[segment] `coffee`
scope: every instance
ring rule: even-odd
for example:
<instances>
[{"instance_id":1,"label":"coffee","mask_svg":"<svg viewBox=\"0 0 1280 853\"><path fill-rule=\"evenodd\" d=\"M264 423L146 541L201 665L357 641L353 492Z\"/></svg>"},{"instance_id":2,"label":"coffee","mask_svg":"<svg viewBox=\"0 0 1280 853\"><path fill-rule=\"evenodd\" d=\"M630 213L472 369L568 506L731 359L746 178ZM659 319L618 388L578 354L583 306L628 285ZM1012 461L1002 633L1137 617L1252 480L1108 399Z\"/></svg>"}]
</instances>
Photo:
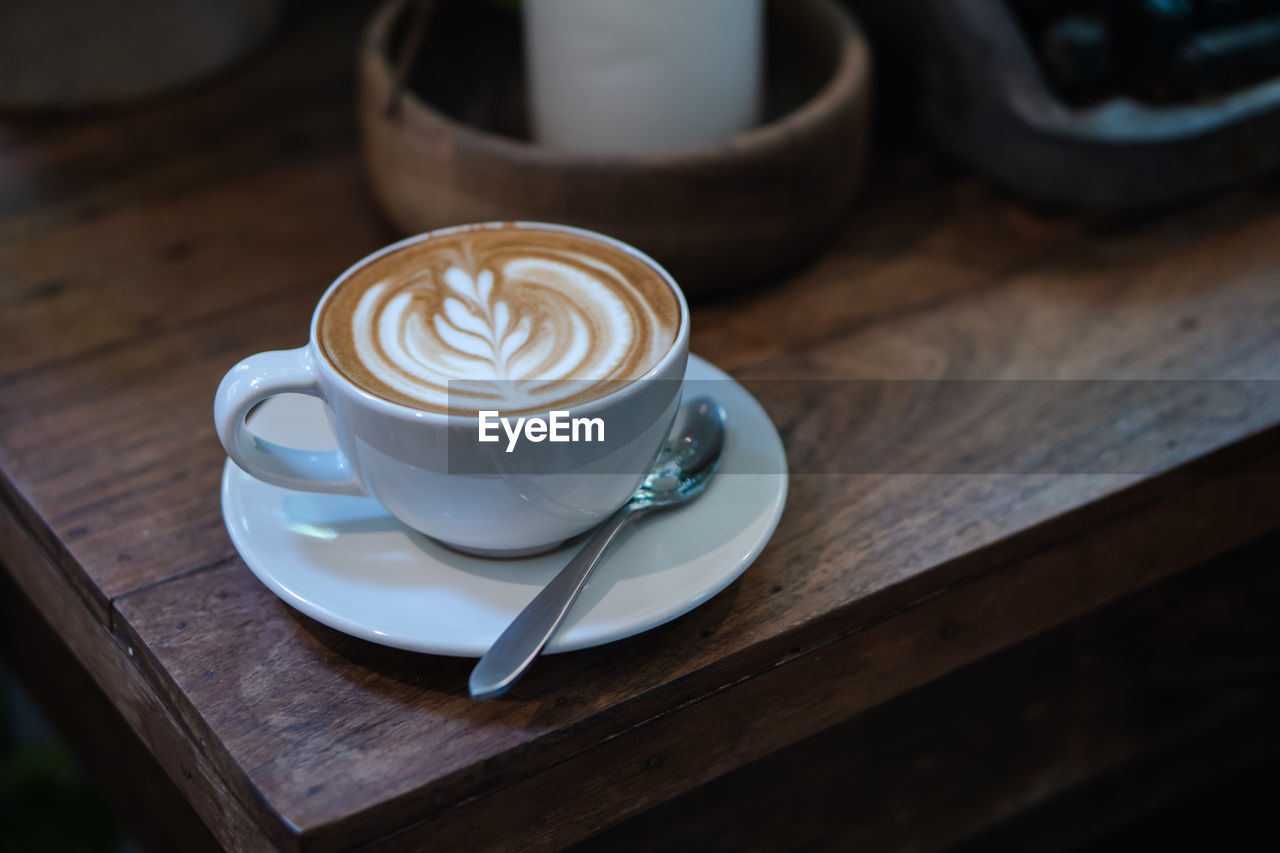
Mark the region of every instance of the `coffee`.
<instances>
[{"instance_id":1,"label":"coffee","mask_svg":"<svg viewBox=\"0 0 1280 853\"><path fill-rule=\"evenodd\" d=\"M678 297L663 275L641 258L614 245L572 232L506 224L445 232L402 246L357 268L328 295L316 323L319 348L338 371L365 390L395 403L433 412L471 415L482 409L513 408L535 410L571 406L601 397L645 375L672 347L679 331L681 312Z\"/></svg>"},{"instance_id":2,"label":"coffee","mask_svg":"<svg viewBox=\"0 0 1280 853\"><path fill-rule=\"evenodd\" d=\"M690 323L683 295L668 274L639 252L602 235L549 225L493 223L422 234L372 254L346 272L326 291L312 315L310 339L304 347L251 354L225 373L214 399L214 419L220 441L238 468L268 484L297 491L369 496L404 525L455 547L514 556L555 545L600 523L632 497L665 442L682 401ZM257 439L248 429L248 413L276 394L305 393L323 398L339 450L316 453ZM482 441L480 411L496 410L523 431L519 445ZM555 423L563 415L584 427L582 439L557 440ZM506 404L514 385L530 400L523 410ZM536 420L547 422L542 433L530 425Z\"/></svg>"}]
</instances>

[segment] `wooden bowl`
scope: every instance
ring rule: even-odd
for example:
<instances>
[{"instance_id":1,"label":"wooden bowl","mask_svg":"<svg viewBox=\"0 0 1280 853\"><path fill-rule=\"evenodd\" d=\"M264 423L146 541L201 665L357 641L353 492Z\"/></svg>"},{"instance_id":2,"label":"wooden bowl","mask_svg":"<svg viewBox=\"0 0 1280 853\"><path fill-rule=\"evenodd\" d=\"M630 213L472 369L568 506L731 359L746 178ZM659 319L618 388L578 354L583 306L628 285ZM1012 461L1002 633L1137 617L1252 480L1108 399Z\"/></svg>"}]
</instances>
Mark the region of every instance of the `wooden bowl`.
<instances>
[{"instance_id":1,"label":"wooden bowl","mask_svg":"<svg viewBox=\"0 0 1280 853\"><path fill-rule=\"evenodd\" d=\"M441 3L429 22L396 104L391 111L395 60L400 54L408 19L405 3L395 0L378 9L363 38L359 64L360 118L365 160L375 196L395 226L410 233L466 222L521 219L562 223L589 228L634 244L667 266L688 293L704 293L768 277L802 261L821 244L850 202L860 182L867 147L870 69L867 42L847 12L831 0L775 0L768 6L765 122L723 144L640 155L588 156L538 145L528 141L519 18L494 3Z\"/></svg>"}]
</instances>

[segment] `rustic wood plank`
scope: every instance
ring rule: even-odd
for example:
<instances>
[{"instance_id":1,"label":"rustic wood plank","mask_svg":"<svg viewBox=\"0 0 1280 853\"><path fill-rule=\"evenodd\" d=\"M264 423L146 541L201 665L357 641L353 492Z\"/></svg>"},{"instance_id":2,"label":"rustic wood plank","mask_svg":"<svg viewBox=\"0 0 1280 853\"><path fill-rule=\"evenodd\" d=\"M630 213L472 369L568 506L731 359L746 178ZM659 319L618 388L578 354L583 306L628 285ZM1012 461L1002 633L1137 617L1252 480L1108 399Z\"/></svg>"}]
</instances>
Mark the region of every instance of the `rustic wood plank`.
<instances>
[{"instance_id":1,"label":"rustic wood plank","mask_svg":"<svg viewBox=\"0 0 1280 853\"><path fill-rule=\"evenodd\" d=\"M807 324L811 304L830 305L816 316L839 324L826 332L835 336L798 353L753 354L737 371L747 376L795 379L1085 377L1258 378L1279 359L1280 339L1271 333L1280 297L1265 251L1280 219L1275 215L1230 223L1221 237L1230 254L1212 278L1196 262L1207 249L1178 256L1176 269L1149 263L1103 281L1092 266L1079 273L1047 258L1031 269L995 274L994 283L935 298L933 281L967 280L965 269L924 256L885 260L860 272L848 269L847 255L836 252L793 282L744 304L742 321L716 305L695 314L696 339L733 365L734 330L741 321ZM327 273L311 266L321 252L303 252L283 241L275 262L287 287L257 295L248 308L229 306L154 330L148 337L19 373L3 381L4 403L0 409L0 458L6 473L71 555L61 562L85 568L81 582L102 613L111 597L230 557L217 515L215 481L220 454L208 417L209 396L225 368L250 351L298 345L304 338L309 307L340 262L326 257ZM1149 447L1174 442L1165 457L1141 460L1140 471L1157 471L1280 419L1280 401L1274 393L1244 410L1225 384L1212 405L1154 425L1141 436ZM771 407L788 443L793 467L812 472L862 413L837 396L821 407ZM935 431L875 448L881 460L958 440L923 386L902 406ZM1055 510L1085 502L1094 491L1058 479L1048 491L1015 485L1020 511ZM924 493L942 513L949 504L928 492L902 494L900 484L878 497L886 512L914 511ZM988 426L1027 417L1017 397L991 400L985 419ZM822 504L845 506L847 496L876 488L873 483L824 483ZM861 300L833 294L863 287L885 316L867 317ZM883 234L855 238L850 254L858 264ZM923 305L913 305L914 291L903 286L903 267L927 295ZM1050 432L1023 435L1025 453L1038 438L1050 449L1057 436ZM1143 316L1152 326L1141 348L1134 346ZM889 410L881 427L904 428ZM283 271L290 256L299 256L298 273ZM1062 308L1060 292L1072 293L1071 313ZM1004 504L1011 492L997 492L985 499ZM1009 530L1036 518L1007 519ZM833 530L855 520L827 519ZM279 178L287 195L290 178ZM802 335L796 347L812 346Z\"/></svg>"},{"instance_id":2,"label":"rustic wood plank","mask_svg":"<svg viewBox=\"0 0 1280 853\"><path fill-rule=\"evenodd\" d=\"M182 850L186 853L215 853L222 848L179 790L168 778L164 770L59 636L0 566L0 656L28 689L87 772L95 787L119 816L130 834L145 851Z\"/></svg>"},{"instance_id":3,"label":"rustic wood plank","mask_svg":"<svg viewBox=\"0 0 1280 853\"><path fill-rule=\"evenodd\" d=\"M178 547L182 534L163 519L147 520L156 508L191 509L190 498L122 508L117 498L183 480L188 471L156 472L167 459L209 456L211 391L223 370L265 341L290 347L305 339L307 308L340 270L393 236L372 212L357 162L350 114L352 39L368 7L344 3L340 12L306 16L283 48L246 68L236 85L215 85L141 109L72 117L11 119L0 125L0 466L8 499L63 572L105 622L113 594L226 557L225 540L192 559L193 549L177 564L147 561L148 546L160 537ZM95 537L125 519L122 538L138 548L100 547ZM220 342L232 342L251 316L259 333L233 349L216 350ZM165 389L189 388L189 400L163 400ZM271 311L282 292L294 300L282 315ZM211 347L217 351L201 370L192 358ZM273 191L258 192L267 176ZM206 521L195 527L221 532Z\"/></svg>"},{"instance_id":4,"label":"rustic wood plank","mask_svg":"<svg viewBox=\"0 0 1280 853\"><path fill-rule=\"evenodd\" d=\"M203 747L178 720L162 694L156 691L133 661L135 650L119 644L54 568L44 548L17 522L11 508L0 506L0 553L4 553L4 568L51 626L161 766L217 839L227 850L267 850L260 827L253 821L202 752Z\"/></svg>"},{"instance_id":5,"label":"rustic wood plank","mask_svg":"<svg viewBox=\"0 0 1280 853\"><path fill-rule=\"evenodd\" d=\"M293 613L256 582L234 554L222 526L216 489L223 457L210 424L211 395L222 373L246 353L301 344L312 304L334 274L392 236L373 212L359 170L349 96L354 36L365 8L343 3L308 17L277 51L226 82L128 114L0 123L0 544L11 571L226 845L330 848L352 843L461 839L478 826L497 847L512 816L530 818L537 846L566 844L626 815L1267 530L1279 518L1274 457L1280 426L1280 187L1263 185L1134 222L1039 213L918 156L884 160L865 200L820 259L776 284L696 308L693 349L755 384L785 436L794 471L787 514L762 560L724 595L674 624L614 646L545 661L509 701L475 705L463 695L467 663L398 653L343 637ZM1195 380L1136 397L1094 386L1081 424L1054 416L1061 401L988 380ZM948 407L954 379L986 381L957 408ZM849 458L847 433L872 439Z\"/></svg>"},{"instance_id":6,"label":"rustic wood plank","mask_svg":"<svg viewBox=\"0 0 1280 853\"><path fill-rule=\"evenodd\" d=\"M796 378L827 374L849 379L917 379L1275 378L1273 331L1280 320L1280 296L1274 247L1280 233L1280 188L1264 187L1223 196L1197 208L1130 224L1033 214L1009 199L966 179L938 182L922 197L882 175L829 252L785 282L704 308L695 315L693 348L738 376Z\"/></svg>"},{"instance_id":7,"label":"rustic wood plank","mask_svg":"<svg viewBox=\"0 0 1280 853\"><path fill-rule=\"evenodd\" d=\"M299 299L314 299L320 288L308 281L282 293L263 297L252 307L257 323L246 323L238 306L157 334L145 343L113 348L50 373L40 372L9 382L0 416L0 460L11 480L57 535L56 551L64 571L76 578L105 619L107 602L118 594L227 560L234 554L221 522L217 493L223 455L212 428L210 393L227 367L250 349L294 347L305 339L295 324ZM259 324L275 330L263 337Z\"/></svg>"},{"instance_id":8,"label":"rustic wood plank","mask_svg":"<svg viewBox=\"0 0 1280 853\"><path fill-rule=\"evenodd\" d=\"M0 318L3 378L10 381L35 371L47 375L63 365L72 370L113 350L166 332L178 333L186 326L228 309L252 313L257 300L307 282L311 292L299 298L294 335L306 339L307 308L351 261L392 239L363 204L360 173L344 157L313 162L279 159L272 173L273 193L255 199L256 175L243 175L180 196L115 208L89 223L72 223L3 247L4 311Z\"/></svg>"},{"instance_id":9,"label":"rustic wood plank","mask_svg":"<svg viewBox=\"0 0 1280 853\"><path fill-rule=\"evenodd\" d=\"M918 583L862 594L821 621L750 644L740 642L771 615L768 584L794 575L796 570L768 557L726 596L668 626L609 647L541 661L535 685L523 685L505 702L475 704L465 696L466 661L408 655L347 638L292 612L235 564L118 599L119 628L149 673L175 680L174 698L187 725L228 750L218 764L271 801L301 834L301 843L323 849L376 840L379 827L412 825L389 844L409 849L423 842L552 849L932 679L1271 529L1280 517L1280 456L1273 450L1267 461L1226 453L1223 470L1184 473L1201 484L1157 497L1083 534L1007 560L995 553L935 572L954 575L944 590ZM509 827L525 827L517 845ZM283 826L276 841L291 840Z\"/></svg>"},{"instance_id":10,"label":"rustic wood plank","mask_svg":"<svg viewBox=\"0 0 1280 853\"><path fill-rule=\"evenodd\" d=\"M1280 698L1266 667L1275 667L1274 625L1280 617L1280 538L1271 536L947 676L615 827L573 848L573 853L658 850L946 850L964 838L967 850L1088 850L1100 835L1219 777L1280 753L1280 732L1274 724ZM1247 843L1243 832L1218 826L1211 835ZM1034 822L1020 817L1037 809Z\"/></svg>"}]
</instances>

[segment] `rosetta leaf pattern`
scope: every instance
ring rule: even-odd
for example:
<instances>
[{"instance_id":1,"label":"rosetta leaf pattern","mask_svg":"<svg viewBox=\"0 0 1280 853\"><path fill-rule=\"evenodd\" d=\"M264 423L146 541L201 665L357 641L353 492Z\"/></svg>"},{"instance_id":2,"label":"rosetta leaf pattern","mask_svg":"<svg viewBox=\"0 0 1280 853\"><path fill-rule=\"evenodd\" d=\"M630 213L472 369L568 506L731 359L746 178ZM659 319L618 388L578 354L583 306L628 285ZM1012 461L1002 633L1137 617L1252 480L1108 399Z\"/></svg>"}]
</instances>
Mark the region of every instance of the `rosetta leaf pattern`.
<instances>
[{"instance_id":1,"label":"rosetta leaf pattern","mask_svg":"<svg viewBox=\"0 0 1280 853\"><path fill-rule=\"evenodd\" d=\"M442 277L451 294L442 301L443 316L438 315L434 318L437 334L463 354L486 361L491 365L494 377L500 379L508 378L511 359L528 342L531 330L528 318L522 318L513 324L510 307L505 301L493 299L494 273L487 269L473 277L461 268L451 267Z\"/></svg>"}]
</instances>

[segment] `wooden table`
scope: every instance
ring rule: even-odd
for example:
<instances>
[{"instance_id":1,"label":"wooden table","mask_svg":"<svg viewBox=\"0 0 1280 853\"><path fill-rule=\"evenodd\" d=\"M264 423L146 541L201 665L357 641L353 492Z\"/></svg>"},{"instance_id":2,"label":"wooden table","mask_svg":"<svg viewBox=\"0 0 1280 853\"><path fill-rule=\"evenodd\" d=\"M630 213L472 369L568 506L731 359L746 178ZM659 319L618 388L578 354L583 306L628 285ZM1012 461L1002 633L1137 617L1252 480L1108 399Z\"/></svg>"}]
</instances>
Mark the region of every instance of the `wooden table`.
<instances>
[{"instance_id":1,"label":"wooden table","mask_svg":"<svg viewBox=\"0 0 1280 853\"><path fill-rule=\"evenodd\" d=\"M372 207L357 159L350 60L363 9L342 6L303 16L276 49L219 83L116 114L2 120L0 135L0 552L10 577L83 669L223 846L328 849L376 842L392 848L557 848L1195 565L1277 527L1280 513L1280 188L1273 182L1137 220L1038 213L980 181L924 157L879 154L868 191L824 255L786 279L695 309L692 349L743 379L782 379L802 392L766 399L796 470L781 527L757 563L725 593L681 619L629 641L543 660L506 700L475 704L465 694L468 661L407 654L353 640L292 612L252 576L229 543L218 506L223 454L211 428L211 398L221 374L243 354L302 344L311 305L346 264L394 238ZM96 723L71 706L60 713L89 732ZM1064 399L1092 418L1060 420ZM28 667L57 685L62 669ZM850 440L872 455L850 459ZM1024 791L1027 804L1053 791Z\"/></svg>"}]
</instances>

